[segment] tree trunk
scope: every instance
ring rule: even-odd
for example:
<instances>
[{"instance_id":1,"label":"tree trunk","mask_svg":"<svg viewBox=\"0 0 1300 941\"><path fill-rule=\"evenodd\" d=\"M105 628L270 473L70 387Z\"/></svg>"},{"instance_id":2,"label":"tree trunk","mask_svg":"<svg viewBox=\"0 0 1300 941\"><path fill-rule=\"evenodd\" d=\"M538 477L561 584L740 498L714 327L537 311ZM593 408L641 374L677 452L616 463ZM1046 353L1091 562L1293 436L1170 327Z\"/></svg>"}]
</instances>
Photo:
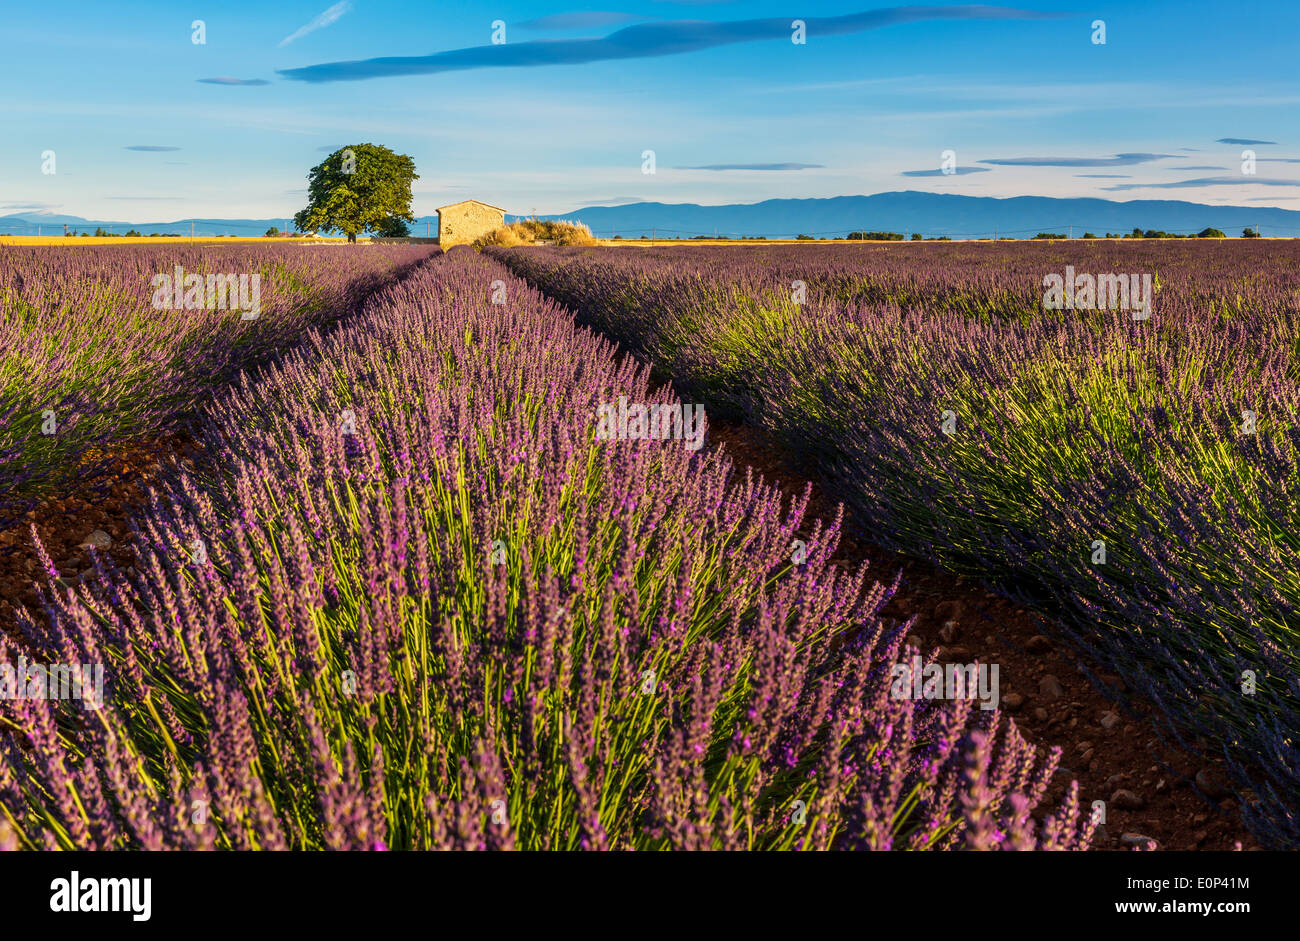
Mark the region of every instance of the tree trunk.
<instances>
[{"instance_id":1,"label":"tree trunk","mask_svg":"<svg viewBox=\"0 0 1300 941\"><path fill-rule=\"evenodd\" d=\"M348 241L350 244L356 242L356 233L348 233Z\"/></svg>"}]
</instances>

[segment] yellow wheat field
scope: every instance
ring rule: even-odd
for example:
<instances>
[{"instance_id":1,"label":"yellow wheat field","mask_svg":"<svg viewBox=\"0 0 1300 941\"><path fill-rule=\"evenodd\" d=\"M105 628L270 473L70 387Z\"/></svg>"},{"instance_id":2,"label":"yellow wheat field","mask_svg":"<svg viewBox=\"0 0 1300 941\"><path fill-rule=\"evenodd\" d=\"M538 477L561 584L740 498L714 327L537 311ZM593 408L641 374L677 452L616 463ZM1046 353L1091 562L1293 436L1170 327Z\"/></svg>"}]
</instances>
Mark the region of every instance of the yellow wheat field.
<instances>
[{"instance_id":1,"label":"yellow wheat field","mask_svg":"<svg viewBox=\"0 0 1300 941\"><path fill-rule=\"evenodd\" d=\"M298 243L345 243L347 238L301 237L273 237L197 236L192 238L187 236L126 237L120 236L64 236L60 234L48 236L18 236L0 235L0 245L87 245L155 243L235 243L239 242ZM369 239L358 238L358 242L365 242Z\"/></svg>"}]
</instances>

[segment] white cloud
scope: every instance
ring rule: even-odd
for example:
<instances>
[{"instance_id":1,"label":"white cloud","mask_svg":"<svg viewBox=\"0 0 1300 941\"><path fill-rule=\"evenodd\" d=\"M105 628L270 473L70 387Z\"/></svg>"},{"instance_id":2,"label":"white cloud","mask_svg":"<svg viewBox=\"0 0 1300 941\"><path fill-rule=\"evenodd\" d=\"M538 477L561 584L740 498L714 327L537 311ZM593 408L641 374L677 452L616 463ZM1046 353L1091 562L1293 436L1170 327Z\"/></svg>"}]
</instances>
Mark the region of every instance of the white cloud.
<instances>
[{"instance_id":1,"label":"white cloud","mask_svg":"<svg viewBox=\"0 0 1300 941\"><path fill-rule=\"evenodd\" d=\"M310 33L333 24L345 14L351 10L351 3L347 0L342 0L320 14L307 24L299 28L280 42L277 46L282 47Z\"/></svg>"}]
</instances>

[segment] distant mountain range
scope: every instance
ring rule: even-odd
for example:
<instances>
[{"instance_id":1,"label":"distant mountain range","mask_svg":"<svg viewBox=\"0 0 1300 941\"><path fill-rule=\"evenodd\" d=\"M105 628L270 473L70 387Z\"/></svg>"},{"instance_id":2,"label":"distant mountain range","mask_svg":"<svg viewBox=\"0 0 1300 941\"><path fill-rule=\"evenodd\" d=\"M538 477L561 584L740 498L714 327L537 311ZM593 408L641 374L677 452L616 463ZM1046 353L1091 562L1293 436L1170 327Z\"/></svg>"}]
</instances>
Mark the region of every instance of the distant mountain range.
<instances>
[{"instance_id":1,"label":"distant mountain range","mask_svg":"<svg viewBox=\"0 0 1300 941\"><path fill-rule=\"evenodd\" d=\"M1029 238L1040 232L1082 234L1126 233L1137 227L1190 235L1210 226L1236 237L1245 227L1256 228L1265 236L1300 236L1300 212L1272 207L1216 206L1173 200L1114 201L1094 198L1060 198L1027 196L1007 198L978 197L908 191L831 198L775 199L756 203L712 206L642 202L616 206L592 206L543 217L583 221L600 237L638 238L643 235L662 238L722 235L791 238L801 234L832 238L854 231L888 231L960 238L1002 237ZM185 219L164 223L134 223L38 213L19 213L0 217L0 234L61 234L64 224L80 233L100 227L122 234L132 228L144 234L173 233L202 235L260 236L273 226L285 230L289 219ZM437 215L420 217L411 228L412 235L437 235Z\"/></svg>"},{"instance_id":2,"label":"distant mountain range","mask_svg":"<svg viewBox=\"0 0 1300 941\"><path fill-rule=\"evenodd\" d=\"M832 238L854 231L888 231L960 238L1002 237L1029 238L1040 232L1084 234L1127 233L1138 227L1189 235L1211 226L1237 237L1245 227L1258 228L1265 236L1300 236L1300 212L1270 207L1213 206L1182 201L1154 200L1116 201L1093 198L1059 198L1028 196L1008 198L978 197L908 191L821 199L774 199L752 204L705 206L693 204L634 203L620 206L582 208L561 217L585 222L600 237L651 235L688 238L697 235L759 236L793 238L800 234Z\"/></svg>"},{"instance_id":3,"label":"distant mountain range","mask_svg":"<svg viewBox=\"0 0 1300 941\"><path fill-rule=\"evenodd\" d=\"M290 219L186 219L162 223L135 223L118 220L94 220L77 216L35 212L26 212L0 216L0 235L62 235L65 224L69 232L93 234L96 228L103 228L117 235L123 235L132 228L144 235L161 234L191 235L191 222L194 236L262 236L272 225L282 230L292 223Z\"/></svg>"}]
</instances>

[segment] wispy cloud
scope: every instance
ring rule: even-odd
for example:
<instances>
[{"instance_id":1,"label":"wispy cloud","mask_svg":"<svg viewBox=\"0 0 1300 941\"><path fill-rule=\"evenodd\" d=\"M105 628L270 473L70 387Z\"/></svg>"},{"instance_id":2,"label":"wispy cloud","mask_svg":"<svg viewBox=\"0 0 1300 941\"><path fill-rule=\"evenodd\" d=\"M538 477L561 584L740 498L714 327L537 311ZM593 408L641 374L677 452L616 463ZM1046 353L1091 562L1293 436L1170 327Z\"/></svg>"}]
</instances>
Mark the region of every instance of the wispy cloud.
<instances>
[{"instance_id":1,"label":"wispy cloud","mask_svg":"<svg viewBox=\"0 0 1300 941\"><path fill-rule=\"evenodd\" d=\"M1124 191L1138 189L1163 189L1192 188L1217 186L1258 185L1267 186L1300 187L1300 181L1238 177L1213 177L1162 183L1146 183L1120 184L1103 188L1109 191Z\"/></svg>"},{"instance_id":2,"label":"wispy cloud","mask_svg":"<svg viewBox=\"0 0 1300 941\"><path fill-rule=\"evenodd\" d=\"M219 77L201 78L196 81L202 83L230 86L262 86L270 84L267 80L261 79L241 79L229 76L217 76Z\"/></svg>"},{"instance_id":3,"label":"wispy cloud","mask_svg":"<svg viewBox=\"0 0 1300 941\"><path fill-rule=\"evenodd\" d=\"M1185 159L1176 155L1145 153L1125 153L1106 158L1062 157L1022 157L980 160L980 163L1002 166L1075 167L1110 167L1129 166L1168 158Z\"/></svg>"},{"instance_id":4,"label":"wispy cloud","mask_svg":"<svg viewBox=\"0 0 1300 941\"><path fill-rule=\"evenodd\" d=\"M649 19L649 17L626 13L609 11L585 11L540 17L517 24L520 29L541 31L557 31L603 27L636 20Z\"/></svg>"},{"instance_id":5,"label":"wispy cloud","mask_svg":"<svg viewBox=\"0 0 1300 941\"><path fill-rule=\"evenodd\" d=\"M1222 166L1202 165L1196 166L1183 166L1169 167L1167 169L1179 172L1196 171L1221 170L1226 170L1230 168Z\"/></svg>"},{"instance_id":6,"label":"wispy cloud","mask_svg":"<svg viewBox=\"0 0 1300 941\"><path fill-rule=\"evenodd\" d=\"M755 163L753 164L722 164L676 167L672 169L683 170L728 171L794 171L813 168L824 168L824 165L797 163Z\"/></svg>"},{"instance_id":7,"label":"wispy cloud","mask_svg":"<svg viewBox=\"0 0 1300 941\"><path fill-rule=\"evenodd\" d=\"M933 177L951 175L962 175L981 172L990 172L987 167L973 167L964 166L952 168L947 174L941 169L916 170L902 171L899 175L910 177Z\"/></svg>"},{"instance_id":8,"label":"wispy cloud","mask_svg":"<svg viewBox=\"0 0 1300 941\"><path fill-rule=\"evenodd\" d=\"M630 26L602 38L530 41L463 48L421 56L401 56L324 63L278 72L291 80L317 83L424 74L497 67L528 67L581 64L590 62L675 55L734 44L763 41L789 41L791 36L790 17L714 22L681 20ZM911 6L862 12L835 17L810 17L805 20L807 35L820 37L852 34L905 23L929 20L978 20L1057 19L1067 14L989 6Z\"/></svg>"},{"instance_id":9,"label":"wispy cloud","mask_svg":"<svg viewBox=\"0 0 1300 941\"><path fill-rule=\"evenodd\" d=\"M625 196L592 201L591 206L626 205L638 203L647 201L642 197L635 197Z\"/></svg>"},{"instance_id":10,"label":"wispy cloud","mask_svg":"<svg viewBox=\"0 0 1300 941\"><path fill-rule=\"evenodd\" d=\"M1131 175L1127 174L1076 174L1076 178L1105 179L1132 179Z\"/></svg>"},{"instance_id":11,"label":"wispy cloud","mask_svg":"<svg viewBox=\"0 0 1300 941\"><path fill-rule=\"evenodd\" d=\"M351 3L347 0L342 0L318 15L312 20L280 41L277 47L283 47L317 30L331 25L351 10Z\"/></svg>"},{"instance_id":12,"label":"wispy cloud","mask_svg":"<svg viewBox=\"0 0 1300 941\"><path fill-rule=\"evenodd\" d=\"M59 208L61 204L40 203L30 202L0 202L0 209L9 210L51 210Z\"/></svg>"},{"instance_id":13,"label":"wispy cloud","mask_svg":"<svg viewBox=\"0 0 1300 941\"><path fill-rule=\"evenodd\" d=\"M1220 143L1238 145L1273 145L1278 143L1274 141L1236 138L1221 138L1216 141Z\"/></svg>"},{"instance_id":14,"label":"wispy cloud","mask_svg":"<svg viewBox=\"0 0 1300 941\"><path fill-rule=\"evenodd\" d=\"M184 197L176 196L104 196L103 198L110 200L123 201L181 201Z\"/></svg>"},{"instance_id":15,"label":"wispy cloud","mask_svg":"<svg viewBox=\"0 0 1300 941\"><path fill-rule=\"evenodd\" d=\"M166 152L179 151L181 148L173 146L149 145L127 145L124 149L132 151L145 152Z\"/></svg>"}]
</instances>

